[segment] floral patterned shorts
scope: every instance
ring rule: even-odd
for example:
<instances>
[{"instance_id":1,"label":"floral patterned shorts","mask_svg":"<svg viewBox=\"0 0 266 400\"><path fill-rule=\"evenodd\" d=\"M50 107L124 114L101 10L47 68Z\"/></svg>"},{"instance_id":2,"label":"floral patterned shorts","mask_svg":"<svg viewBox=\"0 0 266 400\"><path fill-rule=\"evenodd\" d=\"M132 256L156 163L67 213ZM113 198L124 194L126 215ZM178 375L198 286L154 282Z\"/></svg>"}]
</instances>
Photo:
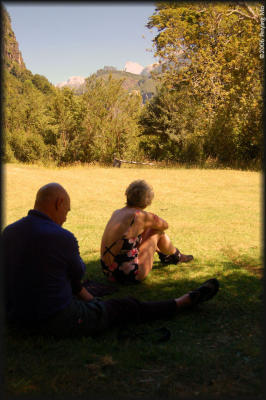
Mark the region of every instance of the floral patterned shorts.
<instances>
[{"instance_id":1,"label":"floral patterned shorts","mask_svg":"<svg viewBox=\"0 0 266 400\"><path fill-rule=\"evenodd\" d=\"M109 266L106 265L102 259L101 262L103 272L107 277L109 281L122 283L125 284L135 283L139 283L140 281L136 279L138 272L138 254L139 252L138 247L142 239L140 234L138 237L130 239L123 238L123 245L118 255L115 256L112 264Z\"/></svg>"}]
</instances>

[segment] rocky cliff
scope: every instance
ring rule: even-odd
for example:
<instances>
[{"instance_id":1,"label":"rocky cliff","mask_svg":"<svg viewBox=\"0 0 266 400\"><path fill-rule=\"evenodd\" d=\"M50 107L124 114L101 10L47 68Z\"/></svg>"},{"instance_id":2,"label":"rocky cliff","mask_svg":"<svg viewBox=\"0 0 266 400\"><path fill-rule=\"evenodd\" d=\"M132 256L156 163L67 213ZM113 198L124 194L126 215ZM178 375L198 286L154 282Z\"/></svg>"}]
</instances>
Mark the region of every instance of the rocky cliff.
<instances>
[{"instance_id":1,"label":"rocky cliff","mask_svg":"<svg viewBox=\"0 0 266 400\"><path fill-rule=\"evenodd\" d=\"M4 64L10 71L15 63L22 69L26 68L22 55L19 49L19 46L14 33L11 26L10 16L3 6L2 8L3 28L3 51L2 55Z\"/></svg>"}]
</instances>

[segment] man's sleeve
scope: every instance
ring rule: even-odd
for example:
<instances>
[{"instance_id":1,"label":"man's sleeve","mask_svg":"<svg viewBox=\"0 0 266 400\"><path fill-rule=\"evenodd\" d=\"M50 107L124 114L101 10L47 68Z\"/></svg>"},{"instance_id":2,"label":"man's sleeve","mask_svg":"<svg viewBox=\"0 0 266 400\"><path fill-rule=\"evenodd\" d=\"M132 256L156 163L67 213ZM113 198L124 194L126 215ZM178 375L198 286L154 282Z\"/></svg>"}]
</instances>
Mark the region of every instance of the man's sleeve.
<instances>
[{"instance_id":1,"label":"man's sleeve","mask_svg":"<svg viewBox=\"0 0 266 400\"><path fill-rule=\"evenodd\" d=\"M83 261L80 256L78 243L74 235L72 234L71 234L69 242L69 248L67 249L68 257L67 255L68 261L68 268L67 272L70 279L72 288L73 294L76 294L80 292L82 288L81 280L85 272L86 267Z\"/></svg>"}]
</instances>

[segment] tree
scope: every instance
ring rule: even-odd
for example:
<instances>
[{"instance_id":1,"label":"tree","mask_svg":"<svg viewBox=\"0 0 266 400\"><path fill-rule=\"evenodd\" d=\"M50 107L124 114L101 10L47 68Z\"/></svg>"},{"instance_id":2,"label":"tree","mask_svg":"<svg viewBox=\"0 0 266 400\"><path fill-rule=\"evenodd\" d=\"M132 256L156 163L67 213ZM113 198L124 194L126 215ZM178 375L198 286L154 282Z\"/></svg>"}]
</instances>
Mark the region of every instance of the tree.
<instances>
[{"instance_id":1,"label":"tree","mask_svg":"<svg viewBox=\"0 0 266 400\"><path fill-rule=\"evenodd\" d=\"M186 85L188 98L193 97L197 103L202 105L206 115L205 153L229 164L236 158L242 159L247 158L259 159L262 152L262 127L260 122L262 118L262 84L263 64L259 56L260 24L259 10L261 5L257 3L238 2L225 4L207 2L193 3L159 2L155 14L149 18L148 28L157 28L158 32L154 39L155 55L159 57L163 72L157 76L167 88L179 90L180 86ZM182 55L183 62L179 63Z\"/></svg>"},{"instance_id":2,"label":"tree","mask_svg":"<svg viewBox=\"0 0 266 400\"><path fill-rule=\"evenodd\" d=\"M83 101L81 97L74 94L73 90L66 87L56 90L56 94L47 109L49 121L47 128L44 134L45 143L51 147L51 157L56 158L59 163L64 162L71 162L79 160L78 152L73 143L79 142L79 138L82 137L85 129L83 123L85 116L86 109Z\"/></svg>"},{"instance_id":3,"label":"tree","mask_svg":"<svg viewBox=\"0 0 266 400\"><path fill-rule=\"evenodd\" d=\"M38 90L39 89L42 93L46 94L50 93L54 93L54 88L52 84L47 80L47 78L41 75L37 74L34 74L32 78L32 82Z\"/></svg>"},{"instance_id":4,"label":"tree","mask_svg":"<svg viewBox=\"0 0 266 400\"><path fill-rule=\"evenodd\" d=\"M106 81L93 75L86 80L86 91L83 96L84 101L86 105L86 128L87 136L93 150L93 159L99 161L108 163L112 162L115 155L122 157L132 156L136 158L138 150L138 119L141 107L141 96L138 94L130 94L122 87L123 83L123 79L113 79L111 74Z\"/></svg>"},{"instance_id":5,"label":"tree","mask_svg":"<svg viewBox=\"0 0 266 400\"><path fill-rule=\"evenodd\" d=\"M205 128L202 122L204 118L198 118L198 123L195 125L195 114L199 117L202 111L201 107L193 98L188 96L185 88L179 88L179 90L169 90L163 85L158 92L144 108L140 118L140 124L142 128L140 145L150 157L155 160L166 160L180 162L197 162L201 160L202 152L201 139L204 134Z\"/></svg>"},{"instance_id":6,"label":"tree","mask_svg":"<svg viewBox=\"0 0 266 400\"><path fill-rule=\"evenodd\" d=\"M12 153L17 160L25 162L40 160L44 156L46 149L42 135L47 123L47 119L44 113L48 99L45 100L43 94L38 90L34 86L30 80L21 81L5 69L4 74L4 120L5 148L9 155L6 152L6 159L13 160Z\"/></svg>"}]
</instances>

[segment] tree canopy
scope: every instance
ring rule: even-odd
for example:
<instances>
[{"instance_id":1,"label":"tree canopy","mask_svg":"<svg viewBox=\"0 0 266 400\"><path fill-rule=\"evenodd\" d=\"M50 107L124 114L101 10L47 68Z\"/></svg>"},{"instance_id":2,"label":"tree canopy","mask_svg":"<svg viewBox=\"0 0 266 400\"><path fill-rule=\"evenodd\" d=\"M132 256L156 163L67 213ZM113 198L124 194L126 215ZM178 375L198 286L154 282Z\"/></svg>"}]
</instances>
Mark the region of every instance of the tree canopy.
<instances>
[{"instance_id":1,"label":"tree canopy","mask_svg":"<svg viewBox=\"0 0 266 400\"><path fill-rule=\"evenodd\" d=\"M183 94L181 101L185 103L188 108L196 102L199 106L195 115L195 121L198 125L197 134L201 131L205 138L202 150L205 156L217 157L223 162L231 162L234 158L245 159L259 158L262 153L262 93L263 63L259 56L260 26L260 3L221 3L201 2L197 3L159 2L156 6L156 11L149 19L148 28L156 28L158 32L154 39L155 54L160 60L162 72L156 76L169 91L175 90ZM188 138L192 131L187 130ZM176 132L180 131L177 124ZM145 132L148 123L145 122Z\"/></svg>"}]
</instances>

